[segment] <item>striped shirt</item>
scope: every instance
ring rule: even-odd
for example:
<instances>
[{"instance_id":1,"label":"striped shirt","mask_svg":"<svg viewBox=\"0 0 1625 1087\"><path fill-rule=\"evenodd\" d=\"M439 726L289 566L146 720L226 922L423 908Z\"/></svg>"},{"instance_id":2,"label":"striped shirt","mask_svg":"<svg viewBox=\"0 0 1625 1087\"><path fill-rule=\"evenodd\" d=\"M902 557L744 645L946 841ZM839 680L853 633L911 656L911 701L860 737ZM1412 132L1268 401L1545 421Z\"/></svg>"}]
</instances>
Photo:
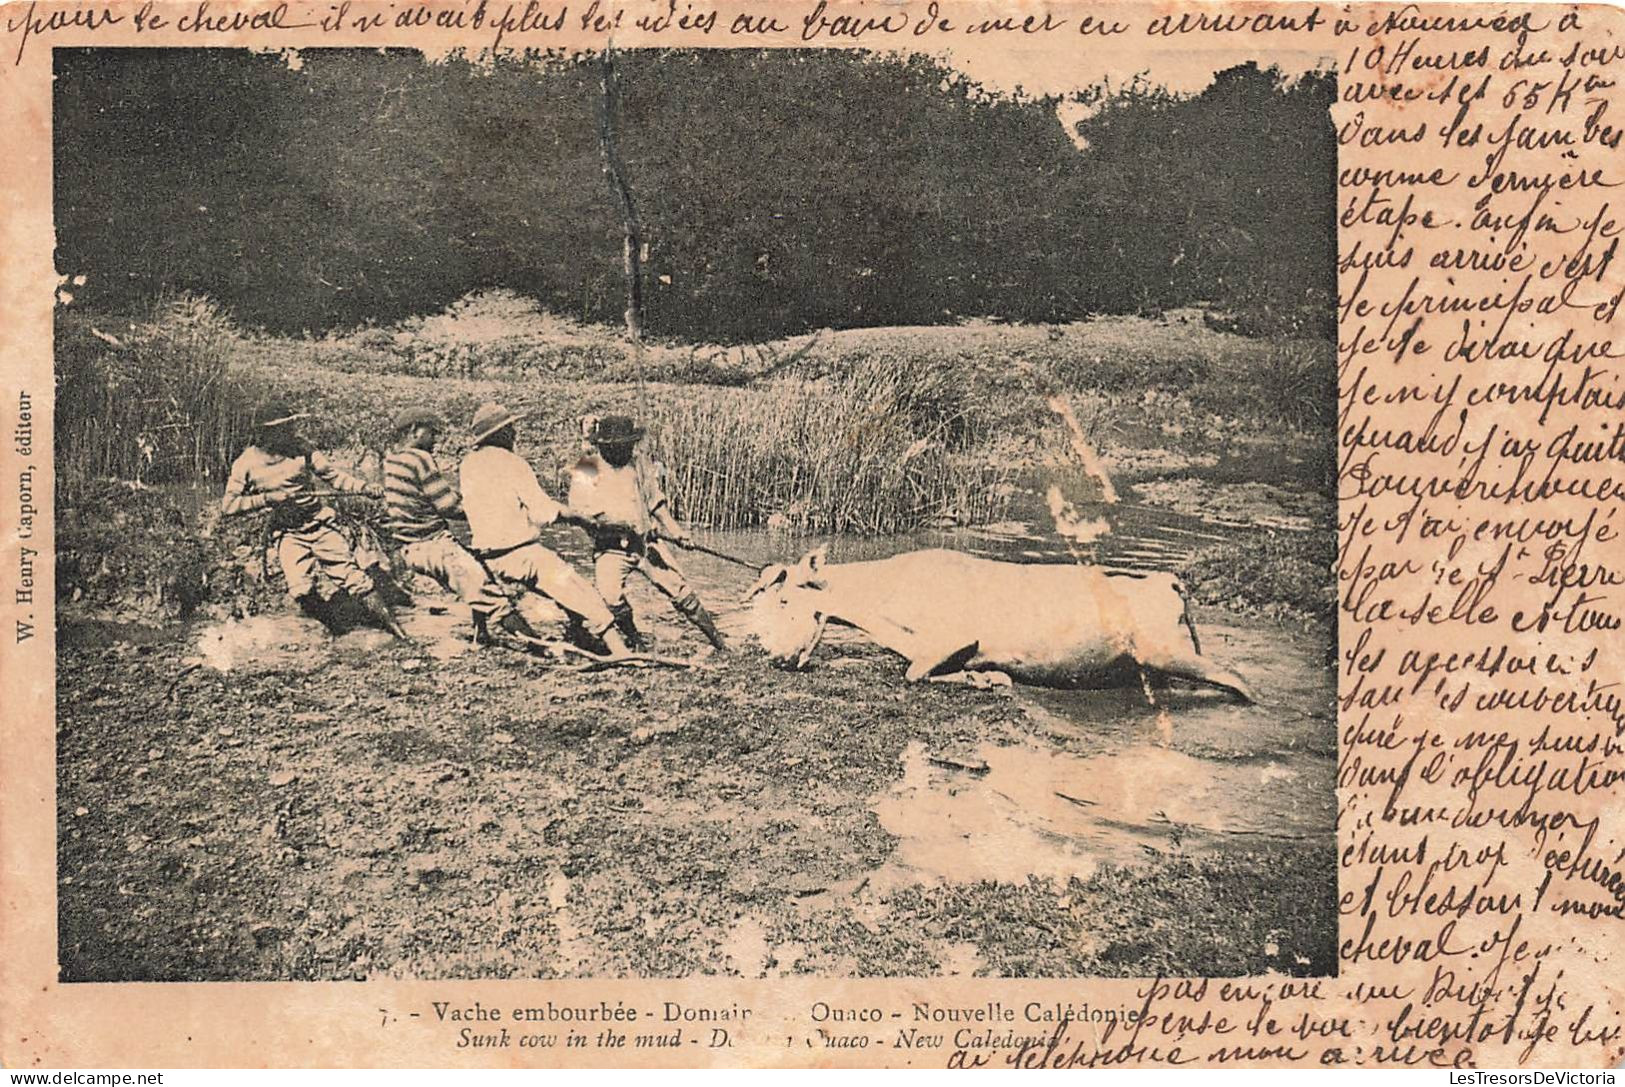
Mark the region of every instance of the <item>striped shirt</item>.
<instances>
[{"instance_id":1,"label":"striped shirt","mask_svg":"<svg viewBox=\"0 0 1625 1087\"><path fill-rule=\"evenodd\" d=\"M384 460L384 497L388 518L387 527L397 542L406 543L424 541L448 530L446 518L460 515L460 505L457 495L439 469L432 454L419 448L405 448L392 453Z\"/></svg>"}]
</instances>

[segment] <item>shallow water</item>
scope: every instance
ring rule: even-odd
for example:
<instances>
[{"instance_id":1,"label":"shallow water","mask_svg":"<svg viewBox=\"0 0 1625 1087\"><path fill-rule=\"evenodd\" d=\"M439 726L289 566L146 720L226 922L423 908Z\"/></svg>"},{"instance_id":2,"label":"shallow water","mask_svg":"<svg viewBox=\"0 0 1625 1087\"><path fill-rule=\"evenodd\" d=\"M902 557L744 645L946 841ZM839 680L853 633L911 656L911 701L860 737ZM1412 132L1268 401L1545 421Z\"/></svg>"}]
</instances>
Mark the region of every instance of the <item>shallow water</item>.
<instances>
[{"instance_id":1,"label":"shallow water","mask_svg":"<svg viewBox=\"0 0 1625 1087\"><path fill-rule=\"evenodd\" d=\"M706 545L760 566L775 562L792 563L811 548L827 543L831 562L851 562L881 559L912 550L944 548L1001 560L1019 562L1072 562L1084 557L1097 562L1149 570L1172 570L1196 551L1242 531L1237 528L1150 506L1120 504L1101 510L1112 529L1086 552L1074 549L1051 528L1019 520L971 528L929 529L883 537L807 537L750 530L701 533L698 538Z\"/></svg>"},{"instance_id":2,"label":"shallow water","mask_svg":"<svg viewBox=\"0 0 1625 1087\"><path fill-rule=\"evenodd\" d=\"M1024 881L1030 875L1086 879L1102 864L1131 865L1157 852L1272 840L1331 840L1335 830L1335 679L1328 644L1270 623L1217 622L1211 617L1198 623L1203 652L1240 672L1259 693L1263 704L1243 707L1216 693L1175 687L1159 693L1153 707L1141 690L1061 691L1019 686L1012 690L1035 729L1016 744L983 743L975 752L935 752L927 735L907 747L895 784L870 800L884 828L899 839L897 854L871 881L876 888L919 882ZM1152 507L1122 503L1098 509L1112 525L1092 558L1137 569L1173 569L1202 547L1248 532L1245 527ZM944 547L1008 561L1069 562L1076 557L1052 529L1034 519L978 528L920 532L896 538L830 541L829 561L862 561L927 547ZM706 544L758 563L791 562L820 541L738 532L709 534ZM718 595L747 582L748 572L696 555L689 562L695 583ZM864 640L857 632L832 628L812 667L840 666L843 647ZM986 764L981 774L963 767Z\"/></svg>"},{"instance_id":3,"label":"shallow water","mask_svg":"<svg viewBox=\"0 0 1625 1087\"><path fill-rule=\"evenodd\" d=\"M1124 485L1119 502L1082 501L1078 504L1086 519L1104 519L1110 530L1089 545L1072 545L1057 532L1047 506L1046 492L1051 476L1043 470L1028 471L1020 478L1005 521L992 525L927 529L881 537L829 537L747 530L698 533L702 543L761 566L771 562L793 562L811 548L828 542L830 561L848 562L885 558L908 550L946 548L1007 561L1044 562L1086 561L1145 570L1173 570L1203 548L1246 536L1264 527L1288 532L1311 531L1316 520L1302 511L1323 506L1294 474L1295 466L1229 457L1212 464L1175 473L1169 478ZM1134 492L1140 487L1195 491L1204 498L1190 510L1140 500ZM1287 489L1273 492L1257 479L1277 479ZM1282 499L1286 506L1276 509L1270 497ZM1329 520L1320 530L1333 530Z\"/></svg>"},{"instance_id":4,"label":"shallow water","mask_svg":"<svg viewBox=\"0 0 1625 1087\"><path fill-rule=\"evenodd\" d=\"M904 754L902 779L873 803L884 829L900 838L899 850L877 883L1000 881L1022 883L1030 876L1087 880L1100 864L1131 865L1176 846L1192 849L1234 837L1307 839L1330 833L1331 826L1310 803L1275 803L1314 788L1319 777L1311 759L1293 755L1256 764L1215 764L1163 748L1141 746L1085 758L1026 743L1008 746L985 745L977 752L989 769L979 776L931 762L926 743L917 741Z\"/></svg>"},{"instance_id":5,"label":"shallow water","mask_svg":"<svg viewBox=\"0 0 1625 1087\"><path fill-rule=\"evenodd\" d=\"M1329 646L1268 623L1218 622L1211 616L1199 623L1203 652L1241 673L1261 695L1263 705L1242 707L1215 693L1176 687L1159 693L1154 707L1141 690L1063 691L1018 687L1007 694L1021 704L1031 729L1015 743L984 742L975 752L940 752L924 734L907 746L892 785L869 800L883 827L899 839L896 854L870 881L874 889L919 882L1021 881L1032 875L1087 879L1101 864L1132 865L1155 852L1271 840L1330 840L1335 830L1335 677L1328 661ZM976 529L929 531L878 539L801 539L758 532L699 533L700 542L758 565L791 561L817 543L830 542L830 561L861 561L925 547L946 547L1008 561L1072 562L1074 555L1051 528L1030 518ZM328 654L373 653L390 642L381 631L360 630L335 640L302 616L279 614L204 626L196 632L201 661L218 670L309 671ZM1238 526L1122 502L1103 511L1113 526L1093 558L1140 569L1170 569L1202 547L1246 531ZM425 595L399 616L422 651L442 661L467 651L467 611L442 597ZM683 557L690 580L731 636L742 638L743 613L736 604L754 571L692 551ZM667 643L693 648L694 635L652 591L634 580L632 590L641 623ZM856 631L832 629L812 667L904 667L846 657L842 648L864 640ZM549 543L586 572L587 550L579 532L549 531ZM744 939L724 949L743 973L760 969L756 946ZM966 698L1000 697L967 691Z\"/></svg>"},{"instance_id":6,"label":"shallow water","mask_svg":"<svg viewBox=\"0 0 1625 1087\"><path fill-rule=\"evenodd\" d=\"M1240 706L1214 694L1173 688L1158 695L1161 706L1151 707L1141 691L1057 691L1017 687L1013 692L1037 728L1015 744L984 743L972 754L934 752L928 736L912 743L903 756L899 781L870 803L884 827L901 840L896 857L876 878L879 883L1024 881L1027 875L1088 878L1100 864L1130 865L1175 848L1191 851L1264 840L1330 840L1335 830L1335 690L1332 672L1293 633L1266 628L1209 625L1203 632L1208 652L1243 672L1267 701L1259 706Z\"/></svg>"},{"instance_id":7,"label":"shallow water","mask_svg":"<svg viewBox=\"0 0 1625 1087\"><path fill-rule=\"evenodd\" d=\"M870 802L883 827L900 840L895 858L874 878L880 886L924 882L1025 881L1028 875L1086 879L1102 864L1131 865L1175 848L1195 852L1220 845L1270 840L1330 840L1335 828L1335 760L1328 722L1290 705L1230 708L1204 696L1181 701L1172 695L1161 710L1129 705L1113 693L1020 692L1015 696L1032 704L1049 733L1005 745L984 743L971 755L936 756L928 739L914 741L903 754L899 781ZM1239 744L1249 750L1224 754L1220 748Z\"/></svg>"}]
</instances>

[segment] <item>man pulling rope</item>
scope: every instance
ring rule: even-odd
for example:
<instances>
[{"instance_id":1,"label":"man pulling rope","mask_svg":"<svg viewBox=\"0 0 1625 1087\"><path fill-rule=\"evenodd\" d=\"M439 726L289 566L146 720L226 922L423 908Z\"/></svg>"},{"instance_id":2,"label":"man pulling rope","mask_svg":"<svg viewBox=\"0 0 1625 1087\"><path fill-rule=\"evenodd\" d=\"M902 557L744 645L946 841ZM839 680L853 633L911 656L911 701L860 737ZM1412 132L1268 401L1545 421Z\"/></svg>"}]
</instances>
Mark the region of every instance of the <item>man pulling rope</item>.
<instances>
[{"instance_id":1,"label":"man pulling rope","mask_svg":"<svg viewBox=\"0 0 1625 1087\"><path fill-rule=\"evenodd\" d=\"M613 657L626 656L630 651L601 595L563 559L540 542L538 530L559 520L582 521L544 491L530 466L514 452L518 416L492 402L478 408L472 423L474 449L461 461L460 474L463 508L470 526L472 550L494 574L551 599L577 620L588 635L600 639Z\"/></svg>"},{"instance_id":2,"label":"man pulling rope","mask_svg":"<svg viewBox=\"0 0 1625 1087\"><path fill-rule=\"evenodd\" d=\"M268 529L286 579L289 594L301 608L337 634L337 607L321 597L317 582L318 570L362 606L369 615L399 640L409 640L369 576L360 566L349 542L337 526L337 513L318 497L314 483L318 478L338 493L382 497L379 489L336 465L326 454L309 447L297 424L308 416L274 402L261 409L254 440L230 466L222 510L227 515L238 515L262 509L270 509Z\"/></svg>"}]
</instances>

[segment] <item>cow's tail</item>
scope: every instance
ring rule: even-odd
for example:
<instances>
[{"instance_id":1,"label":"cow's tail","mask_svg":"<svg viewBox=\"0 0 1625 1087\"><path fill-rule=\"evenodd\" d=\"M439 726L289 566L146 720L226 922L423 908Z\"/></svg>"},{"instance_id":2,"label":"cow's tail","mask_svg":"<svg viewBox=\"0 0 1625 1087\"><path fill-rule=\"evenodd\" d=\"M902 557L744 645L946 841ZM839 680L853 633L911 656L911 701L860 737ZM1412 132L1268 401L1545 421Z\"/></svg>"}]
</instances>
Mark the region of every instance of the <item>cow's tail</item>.
<instances>
[{"instance_id":1,"label":"cow's tail","mask_svg":"<svg viewBox=\"0 0 1625 1087\"><path fill-rule=\"evenodd\" d=\"M1191 612L1191 603L1192 599L1188 589L1180 579L1174 578L1173 587L1180 597L1182 602L1181 618L1189 633L1195 653L1200 656L1202 652L1198 633Z\"/></svg>"}]
</instances>

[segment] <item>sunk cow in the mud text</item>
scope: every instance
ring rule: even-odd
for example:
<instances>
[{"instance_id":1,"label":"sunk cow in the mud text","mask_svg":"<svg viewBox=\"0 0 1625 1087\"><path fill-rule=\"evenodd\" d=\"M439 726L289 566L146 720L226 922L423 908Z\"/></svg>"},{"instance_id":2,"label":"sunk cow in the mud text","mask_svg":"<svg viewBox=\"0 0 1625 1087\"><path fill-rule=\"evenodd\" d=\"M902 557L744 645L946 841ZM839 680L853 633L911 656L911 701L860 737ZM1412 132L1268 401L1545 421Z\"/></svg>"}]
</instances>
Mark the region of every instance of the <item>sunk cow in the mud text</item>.
<instances>
[{"instance_id":1,"label":"sunk cow in the mud text","mask_svg":"<svg viewBox=\"0 0 1625 1087\"><path fill-rule=\"evenodd\" d=\"M1074 688L1122 686L1155 679L1175 679L1225 691L1248 703L1256 699L1241 677L1203 658L1182 585L1171 574L1134 572L1074 564L1020 564L996 561L947 550L914 551L880 561L827 564L823 547L804 556L795 567L768 566L745 596L752 607L752 625L764 649L777 660L805 666L829 622L853 627L909 660L907 677L983 682L1001 675L1035 686Z\"/></svg>"}]
</instances>

